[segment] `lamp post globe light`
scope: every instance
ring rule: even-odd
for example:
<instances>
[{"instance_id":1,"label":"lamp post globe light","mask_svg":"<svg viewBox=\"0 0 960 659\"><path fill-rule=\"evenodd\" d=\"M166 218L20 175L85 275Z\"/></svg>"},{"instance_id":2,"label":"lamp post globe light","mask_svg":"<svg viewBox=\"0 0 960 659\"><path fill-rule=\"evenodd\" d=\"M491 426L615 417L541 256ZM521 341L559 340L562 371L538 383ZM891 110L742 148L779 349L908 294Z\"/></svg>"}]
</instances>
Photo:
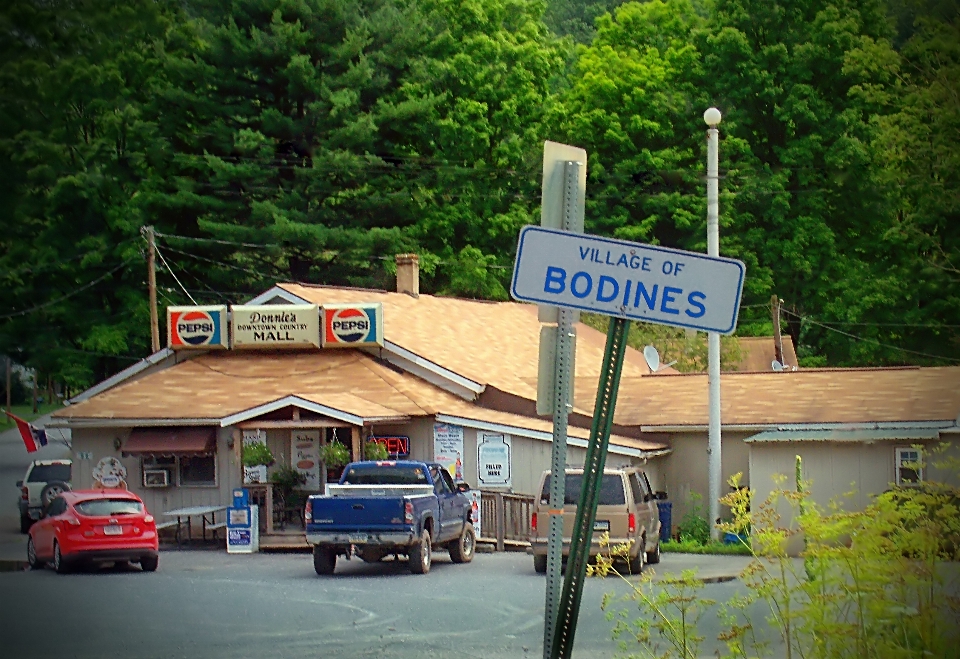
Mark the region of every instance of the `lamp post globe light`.
<instances>
[{"instance_id":1,"label":"lamp post globe light","mask_svg":"<svg viewBox=\"0 0 960 659\"><path fill-rule=\"evenodd\" d=\"M709 397L708 438L708 518L712 540L719 540L719 530L716 525L719 518L719 502L722 476L721 461L720 371L720 334L715 332L708 332L708 381ZM707 159L707 222L708 256L719 257L718 205L718 149L719 135L717 127L721 120L721 113L717 108L711 107L704 112L703 119L708 126L707 137L708 148Z\"/></svg>"}]
</instances>

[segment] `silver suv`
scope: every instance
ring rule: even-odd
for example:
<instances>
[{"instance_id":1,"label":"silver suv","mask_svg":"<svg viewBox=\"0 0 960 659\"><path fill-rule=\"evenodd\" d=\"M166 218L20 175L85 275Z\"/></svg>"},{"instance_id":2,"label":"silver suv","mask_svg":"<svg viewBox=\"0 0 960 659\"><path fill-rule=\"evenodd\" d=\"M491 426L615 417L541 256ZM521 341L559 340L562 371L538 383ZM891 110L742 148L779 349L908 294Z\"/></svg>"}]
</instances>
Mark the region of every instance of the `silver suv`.
<instances>
[{"instance_id":1,"label":"silver suv","mask_svg":"<svg viewBox=\"0 0 960 659\"><path fill-rule=\"evenodd\" d=\"M23 480L17 481L16 485L20 490L18 504L20 515L20 527L21 533L27 533L33 522L39 519L41 512L53 499L64 491L71 489L72 467L72 460L66 459L57 460L38 460L31 462L26 471Z\"/></svg>"}]
</instances>

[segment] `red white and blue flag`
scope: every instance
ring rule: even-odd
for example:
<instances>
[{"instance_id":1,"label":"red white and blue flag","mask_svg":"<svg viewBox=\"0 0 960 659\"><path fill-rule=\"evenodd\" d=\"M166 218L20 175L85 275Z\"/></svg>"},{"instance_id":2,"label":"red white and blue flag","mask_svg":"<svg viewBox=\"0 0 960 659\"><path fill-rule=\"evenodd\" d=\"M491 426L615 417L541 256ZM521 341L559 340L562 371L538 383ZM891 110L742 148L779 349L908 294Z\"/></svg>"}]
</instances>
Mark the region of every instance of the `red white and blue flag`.
<instances>
[{"instance_id":1,"label":"red white and blue flag","mask_svg":"<svg viewBox=\"0 0 960 659\"><path fill-rule=\"evenodd\" d=\"M16 422L20 433L28 453L32 453L37 451L39 447L47 445L47 439L45 430L34 426L26 421L8 412L4 412Z\"/></svg>"}]
</instances>

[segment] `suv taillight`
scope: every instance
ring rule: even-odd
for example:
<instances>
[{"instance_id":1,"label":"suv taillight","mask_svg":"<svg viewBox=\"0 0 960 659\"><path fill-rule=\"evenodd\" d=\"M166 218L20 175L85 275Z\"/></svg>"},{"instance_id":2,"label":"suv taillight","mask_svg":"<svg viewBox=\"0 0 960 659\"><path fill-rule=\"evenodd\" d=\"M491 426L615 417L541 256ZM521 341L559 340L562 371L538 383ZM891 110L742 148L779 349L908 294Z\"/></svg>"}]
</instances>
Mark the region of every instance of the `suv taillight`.
<instances>
[{"instance_id":1,"label":"suv taillight","mask_svg":"<svg viewBox=\"0 0 960 659\"><path fill-rule=\"evenodd\" d=\"M636 519L634 513L629 513L628 518L628 532L631 534L635 533L636 529Z\"/></svg>"},{"instance_id":2,"label":"suv taillight","mask_svg":"<svg viewBox=\"0 0 960 659\"><path fill-rule=\"evenodd\" d=\"M27 486L22 486L21 489L21 500L25 501L29 501L29 490Z\"/></svg>"},{"instance_id":3,"label":"suv taillight","mask_svg":"<svg viewBox=\"0 0 960 659\"><path fill-rule=\"evenodd\" d=\"M533 511L531 518L531 530L536 531L537 529L537 513Z\"/></svg>"},{"instance_id":4,"label":"suv taillight","mask_svg":"<svg viewBox=\"0 0 960 659\"><path fill-rule=\"evenodd\" d=\"M311 507L309 499L305 505L304 512L304 519L305 523L312 523L312 512Z\"/></svg>"}]
</instances>

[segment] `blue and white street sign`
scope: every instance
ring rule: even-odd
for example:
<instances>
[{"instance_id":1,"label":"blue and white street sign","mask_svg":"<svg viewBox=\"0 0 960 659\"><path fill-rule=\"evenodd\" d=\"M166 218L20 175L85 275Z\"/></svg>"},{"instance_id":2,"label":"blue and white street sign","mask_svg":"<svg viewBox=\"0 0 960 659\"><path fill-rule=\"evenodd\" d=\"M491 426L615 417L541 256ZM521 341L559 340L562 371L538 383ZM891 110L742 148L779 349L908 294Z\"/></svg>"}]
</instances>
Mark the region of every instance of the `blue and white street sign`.
<instances>
[{"instance_id":1,"label":"blue and white street sign","mask_svg":"<svg viewBox=\"0 0 960 659\"><path fill-rule=\"evenodd\" d=\"M729 334L735 331L746 267L738 260L667 248L539 227L530 225L521 230L511 289L512 297L521 301L546 304L654 323Z\"/></svg>"}]
</instances>

